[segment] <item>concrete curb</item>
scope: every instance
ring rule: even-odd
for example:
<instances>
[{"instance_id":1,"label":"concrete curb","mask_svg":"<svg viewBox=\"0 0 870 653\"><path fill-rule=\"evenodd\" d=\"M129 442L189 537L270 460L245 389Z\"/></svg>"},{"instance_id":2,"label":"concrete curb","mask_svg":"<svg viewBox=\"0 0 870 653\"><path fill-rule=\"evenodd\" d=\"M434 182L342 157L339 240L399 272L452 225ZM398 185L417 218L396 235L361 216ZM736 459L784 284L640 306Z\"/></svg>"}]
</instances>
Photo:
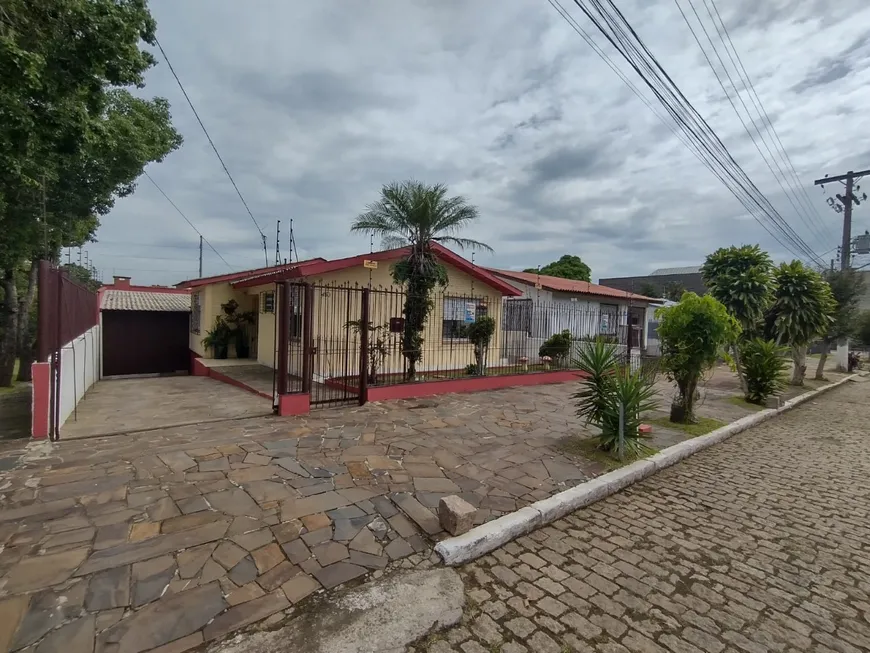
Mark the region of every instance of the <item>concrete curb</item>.
<instances>
[{"instance_id":1,"label":"concrete curb","mask_svg":"<svg viewBox=\"0 0 870 653\"><path fill-rule=\"evenodd\" d=\"M453 566L473 560L516 538L609 496L682 460L791 409L853 379L856 375L851 375L833 383L803 394L786 402L779 409L768 409L746 416L710 433L671 446L650 457L630 464L476 527L462 535L441 541L434 548L445 564Z\"/></svg>"}]
</instances>

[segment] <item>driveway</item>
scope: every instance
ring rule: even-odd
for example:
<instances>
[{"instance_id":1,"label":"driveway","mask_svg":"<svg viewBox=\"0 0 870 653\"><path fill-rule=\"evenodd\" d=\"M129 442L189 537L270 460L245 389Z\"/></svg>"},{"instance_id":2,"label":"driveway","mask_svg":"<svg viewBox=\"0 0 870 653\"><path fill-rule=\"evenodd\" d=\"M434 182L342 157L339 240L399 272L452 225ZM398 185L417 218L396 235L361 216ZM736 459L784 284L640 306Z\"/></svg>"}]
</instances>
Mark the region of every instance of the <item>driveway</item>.
<instances>
[{"instance_id":1,"label":"driveway","mask_svg":"<svg viewBox=\"0 0 870 653\"><path fill-rule=\"evenodd\" d=\"M432 544L445 536L434 510L443 495L459 494L478 507L478 522L491 519L601 473L600 465L562 452L561 440L580 433L569 398L574 386L560 385L324 410L305 418L258 417L158 429L127 435L35 444L5 454L0 480L0 651L38 647L38 653L81 651L137 653L174 642L169 650L179 652L289 609L315 591L323 591L395 565L420 565L430 561ZM167 420L194 387L217 408L245 398L262 405L255 395L206 379L179 378L102 383L88 400L95 407L104 387L110 394L109 407L123 396L139 402L139 418ZM116 424L131 425L119 406ZM81 410L79 428L89 413Z\"/></svg>"},{"instance_id":2,"label":"driveway","mask_svg":"<svg viewBox=\"0 0 870 653\"><path fill-rule=\"evenodd\" d=\"M869 381L848 385L699 454L624 491L519 539L462 569L470 605L464 625L436 635L412 649L417 653L561 653L572 650L617 653L829 652L852 653L870 650L870 526L870 460L865 424L870 420Z\"/></svg>"},{"instance_id":3,"label":"driveway","mask_svg":"<svg viewBox=\"0 0 870 653\"><path fill-rule=\"evenodd\" d=\"M192 376L165 377L100 381L89 391L61 429L61 440L163 428L188 424L203 423L272 414L270 401L247 391L206 377Z\"/></svg>"}]
</instances>

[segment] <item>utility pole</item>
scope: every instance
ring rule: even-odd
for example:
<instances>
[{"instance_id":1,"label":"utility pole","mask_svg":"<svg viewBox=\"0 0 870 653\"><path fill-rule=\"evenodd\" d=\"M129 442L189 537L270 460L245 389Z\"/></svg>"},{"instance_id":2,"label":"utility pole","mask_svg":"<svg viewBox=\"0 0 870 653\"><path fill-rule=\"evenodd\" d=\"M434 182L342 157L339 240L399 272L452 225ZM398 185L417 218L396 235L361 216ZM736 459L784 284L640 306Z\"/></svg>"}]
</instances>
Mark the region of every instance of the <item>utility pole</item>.
<instances>
[{"instance_id":1,"label":"utility pole","mask_svg":"<svg viewBox=\"0 0 870 653\"><path fill-rule=\"evenodd\" d=\"M824 186L825 183L838 182L845 182L846 191L844 195L836 194L837 199L842 203L844 216L841 249L840 268L844 270L850 267L852 204L860 205L860 200L853 192L854 182L865 175L870 174L870 169L857 172L850 171L845 174L832 177L827 176L821 179L814 180L814 184Z\"/></svg>"},{"instance_id":2,"label":"utility pole","mask_svg":"<svg viewBox=\"0 0 870 653\"><path fill-rule=\"evenodd\" d=\"M203 237L204 236L200 235L199 242L199 264L198 268L199 278L202 278L203 274Z\"/></svg>"},{"instance_id":3,"label":"utility pole","mask_svg":"<svg viewBox=\"0 0 870 653\"><path fill-rule=\"evenodd\" d=\"M281 261L280 252L280 225L281 221L277 219L276 230L276 240L275 263L276 266L280 265Z\"/></svg>"}]
</instances>

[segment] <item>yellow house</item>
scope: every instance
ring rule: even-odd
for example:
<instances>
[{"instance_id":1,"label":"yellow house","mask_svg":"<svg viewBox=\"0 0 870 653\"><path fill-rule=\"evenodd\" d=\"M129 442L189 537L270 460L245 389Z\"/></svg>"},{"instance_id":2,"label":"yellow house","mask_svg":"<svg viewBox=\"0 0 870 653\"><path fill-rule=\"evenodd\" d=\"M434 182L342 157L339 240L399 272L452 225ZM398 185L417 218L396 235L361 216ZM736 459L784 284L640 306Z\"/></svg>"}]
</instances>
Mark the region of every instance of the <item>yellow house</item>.
<instances>
[{"instance_id":1,"label":"yellow house","mask_svg":"<svg viewBox=\"0 0 870 653\"><path fill-rule=\"evenodd\" d=\"M223 312L221 307L234 299L241 311L252 311L254 318L250 328L249 359L271 369L277 366L280 337L276 334L283 284L289 284L290 308L288 343L290 376L302 376L305 363L302 351L306 294L313 305L310 317L311 346L310 373L315 382L358 377L361 364L370 364L366 354L361 354L360 336L355 324L361 319L364 301L368 307L368 322L374 327L369 334L369 346L377 343L379 351L378 374L402 374L407 363L402 355L404 288L394 285L391 266L408 255L408 248L401 248L330 261L319 259L184 282L178 286L192 289L190 347L193 357L211 358L214 353L203 346L202 340ZM464 336L463 327L484 314L493 317L497 325L501 324L502 297L520 296L521 291L487 270L436 244L433 249L447 272L447 284L431 295L432 308L423 333L423 358L417 366L417 372L461 370L474 361L473 347ZM490 352L500 352L502 332L497 328L490 344ZM234 357L236 352L231 348L228 355Z\"/></svg>"}]
</instances>

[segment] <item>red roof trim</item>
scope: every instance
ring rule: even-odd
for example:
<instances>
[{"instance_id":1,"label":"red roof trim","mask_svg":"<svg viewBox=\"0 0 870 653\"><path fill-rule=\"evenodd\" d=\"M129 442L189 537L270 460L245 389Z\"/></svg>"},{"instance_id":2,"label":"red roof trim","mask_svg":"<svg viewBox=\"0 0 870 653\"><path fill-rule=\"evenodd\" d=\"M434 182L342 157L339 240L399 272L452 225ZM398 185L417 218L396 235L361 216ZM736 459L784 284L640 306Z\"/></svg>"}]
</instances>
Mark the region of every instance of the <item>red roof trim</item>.
<instances>
[{"instance_id":1,"label":"red roof trim","mask_svg":"<svg viewBox=\"0 0 870 653\"><path fill-rule=\"evenodd\" d=\"M318 258L314 258L303 261L276 266L272 266L213 276L183 281L176 284L177 288L193 288L216 283L226 283L246 279L252 276L259 275L265 275L282 272L310 262L322 261L326 259Z\"/></svg>"},{"instance_id":2,"label":"red roof trim","mask_svg":"<svg viewBox=\"0 0 870 653\"><path fill-rule=\"evenodd\" d=\"M270 274L238 281L232 285L237 288L251 287L289 279L316 276L357 266L361 266L365 260L381 261L397 258L408 253L410 248L405 247L328 261L323 259L302 263L292 269L278 270ZM438 257L446 263L496 289L504 296L518 296L523 293L509 283L500 279L485 268L477 266L438 243L433 243L432 247Z\"/></svg>"},{"instance_id":3,"label":"red roof trim","mask_svg":"<svg viewBox=\"0 0 870 653\"><path fill-rule=\"evenodd\" d=\"M489 268L487 269L494 274L529 285L540 283L543 288L559 292L569 292L618 299L629 299L651 303L657 300L648 297L588 282L568 279L539 274Z\"/></svg>"}]
</instances>

